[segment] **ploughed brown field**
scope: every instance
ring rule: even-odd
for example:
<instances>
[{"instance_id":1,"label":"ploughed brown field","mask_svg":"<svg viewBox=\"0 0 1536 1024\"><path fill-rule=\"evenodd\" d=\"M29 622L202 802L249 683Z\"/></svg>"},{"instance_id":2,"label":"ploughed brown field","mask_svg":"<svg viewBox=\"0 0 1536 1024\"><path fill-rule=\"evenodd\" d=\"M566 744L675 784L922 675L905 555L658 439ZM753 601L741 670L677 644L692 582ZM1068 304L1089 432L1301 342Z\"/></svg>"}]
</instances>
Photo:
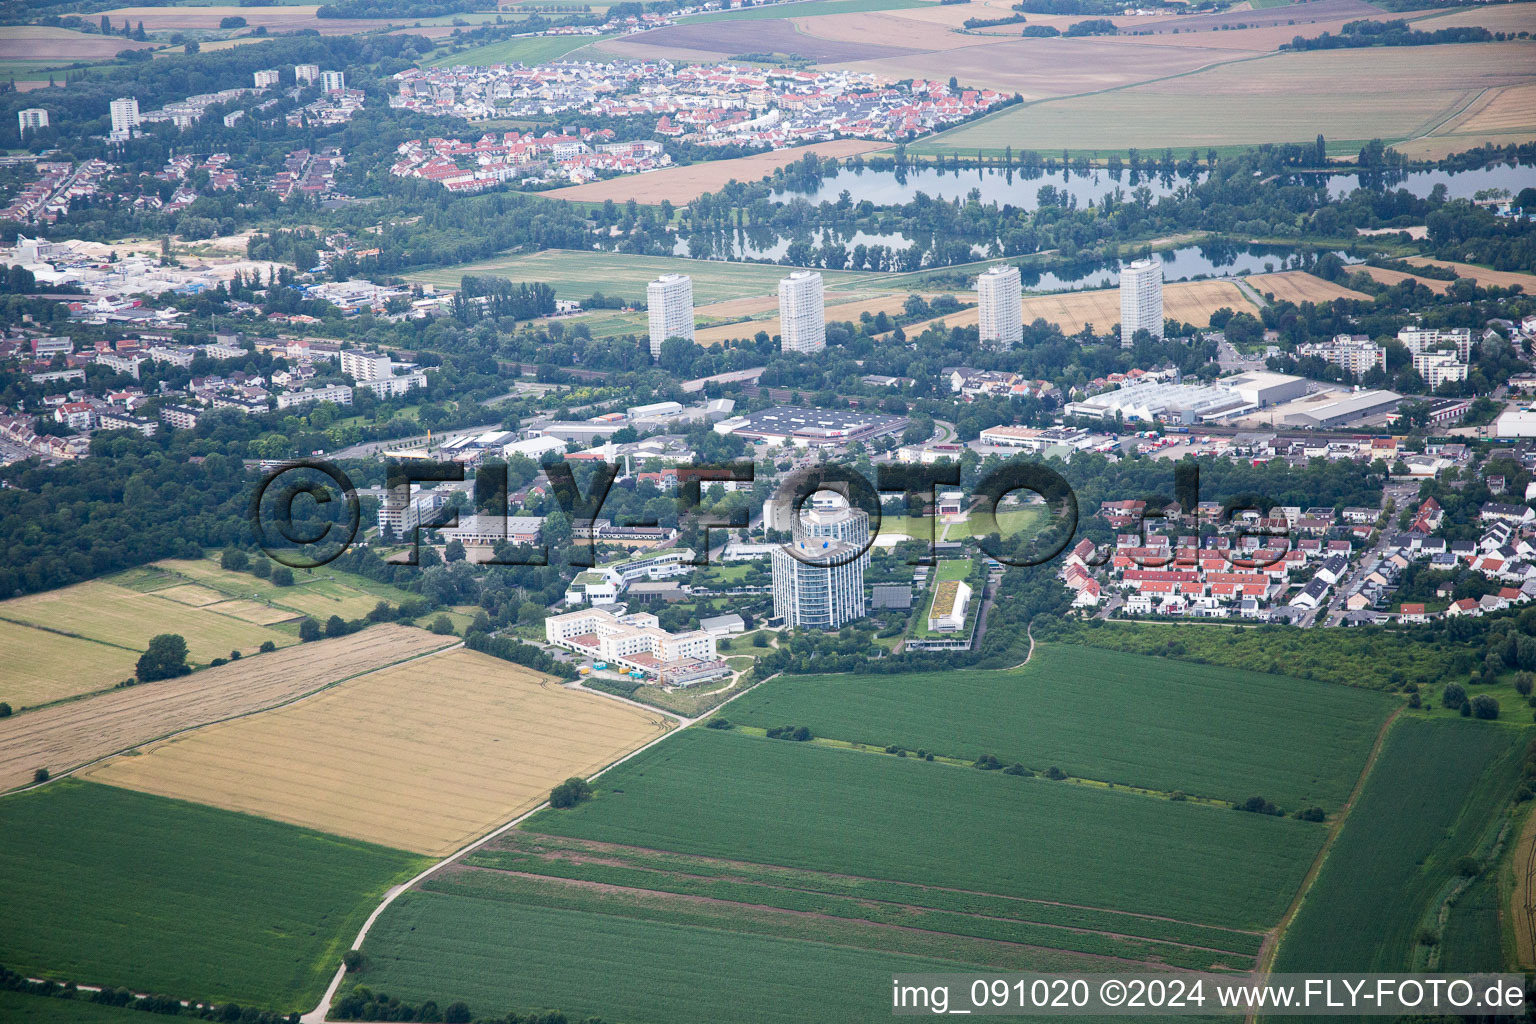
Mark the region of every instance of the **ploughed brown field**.
<instances>
[{"instance_id":1,"label":"ploughed brown field","mask_svg":"<svg viewBox=\"0 0 1536 1024\"><path fill-rule=\"evenodd\" d=\"M462 648L358 677L279 709L211 726L153 745L137 755L115 758L84 773L95 781L253 814L424 854L445 856L545 801L552 787L570 776L588 776L666 732L671 724L659 714L568 688L529 669Z\"/></svg>"},{"instance_id":2,"label":"ploughed brown field","mask_svg":"<svg viewBox=\"0 0 1536 1024\"><path fill-rule=\"evenodd\" d=\"M441 648L453 640L419 629L386 623L345 637L323 640L253 656L185 676L105 692L98 695L0 719L0 791L30 782L37 767L47 768L54 775L174 733L276 706L349 677Z\"/></svg>"}]
</instances>

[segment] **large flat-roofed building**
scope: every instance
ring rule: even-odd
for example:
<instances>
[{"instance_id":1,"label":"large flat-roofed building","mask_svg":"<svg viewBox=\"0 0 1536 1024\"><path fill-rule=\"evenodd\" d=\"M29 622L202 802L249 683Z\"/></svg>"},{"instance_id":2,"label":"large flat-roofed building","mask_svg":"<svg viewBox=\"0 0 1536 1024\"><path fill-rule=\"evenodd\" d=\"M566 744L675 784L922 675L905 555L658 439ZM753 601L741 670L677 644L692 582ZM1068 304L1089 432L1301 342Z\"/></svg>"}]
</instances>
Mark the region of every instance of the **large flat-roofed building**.
<instances>
[{"instance_id":1,"label":"large flat-roofed building","mask_svg":"<svg viewBox=\"0 0 1536 1024\"><path fill-rule=\"evenodd\" d=\"M1155 421L1191 424L1251 411L1253 405L1231 388L1218 385L1194 385L1149 382L1133 384L1070 404L1064 409L1068 415L1113 419L1118 412L1125 421Z\"/></svg>"},{"instance_id":2,"label":"large flat-roofed building","mask_svg":"<svg viewBox=\"0 0 1536 1024\"><path fill-rule=\"evenodd\" d=\"M1161 261L1156 256L1145 259L1136 260L1121 269L1119 287L1121 306L1121 343L1124 348L1131 348L1136 330L1145 329L1155 338L1162 338L1164 333L1163 314L1163 274Z\"/></svg>"},{"instance_id":3,"label":"large flat-roofed building","mask_svg":"<svg viewBox=\"0 0 1536 1024\"><path fill-rule=\"evenodd\" d=\"M640 672L663 683L681 685L727 674L730 668L717 656L715 635L702 629L674 634L660 628L657 617L647 613L616 615L604 609L588 608L545 618L546 642L590 658L615 664Z\"/></svg>"},{"instance_id":4,"label":"large flat-roofed building","mask_svg":"<svg viewBox=\"0 0 1536 1024\"><path fill-rule=\"evenodd\" d=\"M780 327L781 350L787 352L814 353L825 349L825 320L823 279L818 271L797 271L779 282Z\"/></svg>"},{"instance_id":5,"label":"large flat-roofed building","mask_svg":"<svg viewBox=\"0 0 1536 1024\"><path fill-rule=\"evenodd\" d=\"M19 130L23 134L29 131L49 127L50 121L49 111L42 108L26 108L18 111Z\"/></svg>"},{"instance_id":6,"label":"large flat-roofed building","mask_svg":"<svg viewBox=\"0 0 1536 1024\"><path fill-rule=\"evenodd\" d=\"M109 105L111 136L114 140L127 139L141 123L138 100L133 97L124 97L113 100Z\"/></svg>"},{"instance_id":7,"label":"large flat-roofed building","mask_svg":"<svg viewBox=\"0 0 1536 1024\"><path fill-rule=\"evenodd\" d=\"M861 410L826 410L788 406L779 406L742 416L719 421L713 427L718 434L733 434L752 440L763 440L771 442L788 442L804 446L839 445L901 431L907 426L908 418Z\"/></svg>"},{"instance_id":8,"label":"large flat-roofed building","mask_svg":"<svg viewBox=\"0 0 1536 1024\"><path fill-rule=\"evenodd\" d=\"M1262 371L1254 371L1219 380L1220 384L1231 389L1251 404L1261 409L1303 397L1308 393L1309 383L1305 377Z\"/></svg>"},{"instance_id":9,"label":"large flat-roofed building","mask_svg":"<svg viewBox=\"0 0 1536 1024\"><path fill-rule=\"evenodd\" d=\"M693 296L691 278L678 274L664 274L647 285L650 354L654 360L659 357L663 343L670 338L679 338L692 342L694 338Z\"/></svg>"},{"instance_id":10,"label":"large flat-roofed building","mask_svg":"<svg viewBox=\"0 0 1536 1024\"><path fill-rule=\"evenodd\" d=\"M978 294L979 338L981 342L1010 347L1018 344L1022 339L1021 281L1018 268L1011 265L997 265L978 275L976 287Z\"/></svg>"},{"instance_id":11,"label":"large flat-roofed building","mask_svg":"<svg viewBox=\"0 0 1536 1024\"><path fill-rule=\"evenodd\" d=\"M869 560L868 550L869 530L868 515L862 510L848 507L822 506L803 510L792 526L793 540L776 548L771 558L775 615L792 627L833 630L865 616L864 576Z\"/></svg>"},{"instance_id":12,"label":"large flat-roofed building","mask_svg":"<svg viewBox=\"0 0 1536 1024\"><path fill-rule=\"evenodd\" d=\"M445 542L459 540L466 549L478 552L489 552L494 550L495 545L504 541L513 545L538 544L543 518L525 516L460 515L458 527L444 527L440 532Z\"/></svg>"},{"instance_id":13,"label":"large flat-roofed building","mask_svg":"<svg viewBox=\"0 0 1536 1024\"><path fill-rule=\"evenodd\" d=\"M1345 425L1395 410L1402 397L1394 392L1383 390L1371 390L1352 393L1338 400L1286 415L1284 421L1286 425L1319 429Z\"/></svg>"},{"instance_id":14,"label":"large flat-roofed building","mask_svg":"<svg viewBox=\"0 0 1536 1024\"><path fill-rule=\"evenodd\" d=\"M928 618L928 627L930 631L943 632L956 631L963 628L972 592L970 587L962 581L941 581L936 586Z\"/></svg>"}]
</instances>

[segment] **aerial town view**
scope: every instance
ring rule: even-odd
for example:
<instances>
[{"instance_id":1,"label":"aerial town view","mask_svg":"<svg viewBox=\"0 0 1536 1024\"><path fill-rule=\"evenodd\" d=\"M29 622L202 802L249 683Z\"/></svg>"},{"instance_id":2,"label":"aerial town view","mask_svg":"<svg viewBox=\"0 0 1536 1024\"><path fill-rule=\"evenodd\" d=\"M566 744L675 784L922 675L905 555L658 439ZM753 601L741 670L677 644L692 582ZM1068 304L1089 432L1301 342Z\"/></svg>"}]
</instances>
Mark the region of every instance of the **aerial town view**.
<instances>
[{"instance_id":1,"label":"aerial town view","mask_svg":"<svg viewBox=\"0 0 1536 1024\"><path fill-rule=\"evenodd\" d=\"M386 1021L500 1024L840 1024L914 1015L1515 1020L1536 1011L1536 0L151 0L9 0L0 11L0 1022L134 1024L148 1014L244 1024Z\"/></svg>"}]
</instances>

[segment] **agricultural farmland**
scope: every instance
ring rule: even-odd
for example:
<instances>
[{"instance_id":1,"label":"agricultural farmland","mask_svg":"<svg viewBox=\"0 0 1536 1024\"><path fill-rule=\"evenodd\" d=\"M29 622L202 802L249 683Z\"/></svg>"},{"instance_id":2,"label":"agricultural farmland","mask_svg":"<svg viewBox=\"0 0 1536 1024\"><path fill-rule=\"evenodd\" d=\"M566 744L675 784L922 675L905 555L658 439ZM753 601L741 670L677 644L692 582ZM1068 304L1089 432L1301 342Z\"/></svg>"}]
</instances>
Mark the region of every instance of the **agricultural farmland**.
<instances>
[{"instance_id":1,"label":"agricultural farmland","mask_svg":"<svg viewBox=\"0 0 1536 1024\"><path fill-rule=\"evenodd\" d=\"M45 631L34 627L0 620L0 661L8 667L0 686L0 698L18 709L41 704L112 686L133 676L140 651Z\"/></svg>"},{"instance_id":2,"label":"agricultural farmland","mask_svg":"<svg viewBox=\"0 0 1536 1024\"><path fill-rule=\"evenodd\" d=\"M1113 790L780 741L693 728L603 775L597 798L571 811L541 813L526 826L530 831L708 856L739 856L745 850L762 863L959 888L1027 899L1047 899L1241 928L1266 926L1277 919L1324 836L1323 826ZM1137 836L1138 857L1120 856L1125 835Z\"/></svg>"},{"instance_id":3,"label":"agricultural farmland","mask_svg":"<svg viewBox=\"0 0 1536 1024\"><path fill-rule=\"evenodd\" d=\"M913 153L999 153L1028 139L1030 148L1104 154L1132 148L1231 146L1283 141L1308 142L1319 132L1341 147L1376 137L1392 142L1430 134L1464 111L1484 89L1532 84L1535 77L1527 44L1514 41L1421 47L1289 52L1224 63L1189 75L1199 64L1165 68L1161 79L1140 70L1141 85L1122 81L1070 91L1081 94L1018 106L912 145ZM1135 45L1135 39L1092 41L1103 46L1099 66L1119 67L1110 56L1117 46ZM940 54L964 81L976 80L959 56L976 50ZM1528 109L1516 126L1500 130L1536 135L1536 121ZM1181 54L1182 46L1147 48ZM1017 40L1050 44L1066 40Z\"/></svg>"},{"instance_id":4,"label":"agricultural farmland","mask_svg":"<svg viewBox=\"0 0 1536 1024\"><path fill-rule=\"evenodd\" d=\"M360 676L288 707L199 729L90 770L87 776L111 784L236 810L417 852L443 856L544 801L553 785L573 775L587 776L667 731L662 716L568 689L526 668L459 648L443 655ZM252 760L252 750L282 750L283 757Z\"/></svg>"},{"instance_id":5,"label":"agricultural farmland","mask_svg":"<svg viewBox=\"0 0 1536 1024\"><path fill-rule=\"evenodd\" d=\"M114 647L130 653L128 672L121 671L122 658L87 652L82 673L68 673L69 681L50 687L45 680L32 684L31 703L108 687L132 675L131 663L146 649L151 636L173 631L186 637L191 663L205 664L234 650L250 655L268 640L281 647L296 642L295 636L216 612L212 606L199 607L99 580L0 602L0 625L4 630L31 629L30 634L13 633L5 642L29 644L41 659L60 661L84 650L81 640ZM51 651L54 641L70 641Z\"/></svg>"},{"instance_id":6,"label":"agricultural farmland","mask_svg":"<svg viewBox=\"0 0 1536 1024\"><path fill-rule=\"evenodd\" d=\"M441 648L453 640L418 629L394 625L378 625L350 635L258 655L172 679L111 691L0 720L0 790L30 783L34 770L43 766L55 775L171 734L271 708L345 679Z\"/></svg>"},{"instance_id":7,"label":"agricultural farmland","mask_svg":"<svg viewBox=\"0 0 1536 1024\"><path fill-rule=\"evenodd\" d=\"M1514 787L1525 732L1485 723L1407 718L1394 727L1359 800L1277 951L1277 971L1331 970L1392 971L1422 968L1414 959L1422 928L1429 927L1463 856L1474 855L1502 823L1501 807ZM1482 946L1497 945L1498 919L1485 916L1480 926L1467 923L1457 942ZM1454 959L1458 951L1446 947L1441 955Z\"/></svg>"},{"instance_id":8,"label":"agricultural farmland","mask_svg":"<svg viewBox=\"0 0 1536 1024\"><path fill-rule=\"evenodd\" d=\"M23 973L147 991L297 1011L311 1008L368 913L388 888L420 870L427 862L412 855L208 807L72 780L0 799L0 870L6 880L6 927L0 931L0 963Z\"/></svg>"},{"instance_id":9,"label":"agricultural farmland","mask_svg":"<svg viewBox=\"0 0 1536 1024\"><path fill-rule=\"evenodd\" d=\"M215 558L196 560L169 559L123 575L129 581L124 584L176 600L175 594L186 593L179 585L194 581L203 591L212 590L229 603L210 609L246 619L254 612L233 602L241 600L264 606L281 615L281 620L304 614L323 622L333 614L349 620L364 617L382 600L397 606L415 595L367 578L329 568L295 571L295 585L283 588L250 573L222 569ZM171 589L159 589L168 583Z\"/></svg>"},{"instance_id":10,"label":"agricultural farmland","mask_svg":"<svg viewBox=\"0 0 1536 1024\"><path fill-rule=\"evenodd\" d=\"M1371 297L1365 294L1339 285L1302 271L1287 271L1271 274L1254 275L1246 278L1247 283L1262 295L1272 294L1277 301L1287 301L1299 304L1304 302L1321 303L1341 298L1356 300L1369 301Z\"/></svg>"},{"instance_id":11,"label":"agricultural farmland","mask_svg":"<svg viewBox=\"0 0 1536 1024\"><path fill-rule=\"evenodd\" d=\"M1065 645L1039 644L1027 665L1011 671L983 670L888 675L792 676L759 687L727 709L731 721L765 727L791 722L807 724L815 735L871 744L917 748L971 760L986 753L1042 772L1055 765L1071 776L1227 800L1241 800L1257 792L1291 810L1317 805L1337 811L1360 773L1376 731L1396 703L1383 695L1322 683Z\"/></svg>"},{"instance_id":12,"label":"agricultural farmland","mask_svg":"<svg viewBox=\"0 0 1536 1024\"><path fill-rule=\"evenodd\" d=\"M695 302L707 303L776 291L778 281L787 273L784 268L772 265L640 256L569 250L544 250L530 254L511 254L476 263L412 273L407 279L456 289L464 275L488 274L549 283L561 297L583 299L597 293L628 298L643 305L646 283L664 273L682 273L692 277ZM891 274L845 271L821 271L829 289L889 289L895 279Z\"/></svg>"},{"instance_id":13,"label":"agricultural farmland","mask_svg":"<svg viewBox=\"0 0 1536 1024\"><path fill-rule=\"evenodd\" d=\"M1027 324L1039 319L1055 324L1066 334L1075 334L1090 324L1098 332L1105 332L1120 322L1119 290L1111 288L1044 294L1025 293L1021 303L1023 320ZM1168 283L1164 289L1165 316L1199 326L1208 326L1212 312L1224 306L1239 311L1251 310L1253 306L1232 280L1202 280ZM980 310L973 306L954 313L903 327L907 337L913 337L931 325L942 324L949 328L977 325Z\"/></svg>"},{"instance_id":14,"label":"agricultural farmland","mask_svg":"<svg viewBox=\"0 0 1536 1024\"><path fill-rule=\"evenodd\" d=\"M717 191L731 181L753 182L812 153L820 157L840 159L890 148L888 144L848 139L764 152L748 156L666 168L556 189L542 194L546 197L587 202L624 202L630 200L645 204L658 204L665 200L681 206L707 192Z\"/></svg>"}]
</instances>

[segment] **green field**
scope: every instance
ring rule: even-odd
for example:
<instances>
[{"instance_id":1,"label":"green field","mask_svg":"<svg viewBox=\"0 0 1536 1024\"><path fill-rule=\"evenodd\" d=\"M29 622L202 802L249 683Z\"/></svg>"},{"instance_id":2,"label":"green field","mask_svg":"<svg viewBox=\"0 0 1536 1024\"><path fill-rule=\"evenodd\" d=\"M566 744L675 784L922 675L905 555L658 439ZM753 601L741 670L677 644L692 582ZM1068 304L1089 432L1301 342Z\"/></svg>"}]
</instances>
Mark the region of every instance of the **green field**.
<instances>
[{"instance_id":1,"label":"green field","mask_svg":"<svg viewBox=\"0 0 1536 1024\"><path fill-rule=\"evenodd\" d=\"M1039 644L1028 665L1014 671L981 670L885 675L788 676L763 684L728 707L731 722L767 727L787 723L806 724L817 735L883 746L893 744L972 760L985 753L1041 772L1054 765L1073 776L1228 800L1259 794L1290 810L1316 805L1338 810L1360 773L1377 730L1397 702L1369 691L1284 677L1056 644Z\"/></svg>"},{"instance_id":2,"label":"green field","mask_svg":"<svg viewBox=\"0 0 1536 1024\"><path fill-rule=\"evenodd\" d=\"M1489 723L1405 718L1393 728L1364 790L1278 950L1275 971L1392 971L1409 969L1426 913L1441 899L1456 875L1456 860L1477 850L1500 820L1500 810L1513 791L1525 732ZM1446 931L1445 965L1468 967L1463 950L1479 957L1497 949L1497 931L1489 938L1489 916L1468 903ZM1481 970L1498 970L1497 959L1478 964ZM1462 898L1478 898L1476 886Z\"/></svg>"},{"instance_id":3,"label":"green field","mask_svg":"<svg viewBox=\"0 0 1536 1024\"><path fill-rule=\"evenodd\" d=\"M416 596L397 588L327 566L312 570L295 570L293 587L281 587L248 572L238 572L221 568L216 558L198 560L167 560L111 578L113 582L150 592L190 582L215 590L229 598L251 600L315 617L322 621L334 614L350 619L363 617L382 600L396 606Z\"/></svg>"},{"instance_id":4,"label":"green field","mask_svg":"<svg viewBox=\"0 0 1536 1024\"><path fill-rule=\"evenodd\" d=\"M1179 803L1113 790L792 743L694 728L633 758L604 776L597 799L572 811L544 813L529 821L528 830L721 858L748 855L757 862L1132 911L1233 927L1265 927L1279 917L1325 834L1320 826L1193 803ZM1134 856L1125 849L1126 836L1135 836Z\"/></svg>"},{"instance_id":5,"label":"green field","mask_svg":"<svg viewBox=\"0 0 1536 1024\"><path fill-rule=\"evenodd\" d=\"M1326 681L1353 687L1387 689L1396 682L1414 682L1422 687L1471 672L1472 667L1463 644L1447 640L1428 644L1388 630L1360 629L1340 630L1258 629L1195 621L1177 623L1104 622L1100 628L1089 622L1064 622L1047 634L1037 627L1035 640L1055 640L1105 649L1162 656L1188 663L1199 662L1245 671L1258 671Z\"/></svg>"},{"instance_id":6,"label":"green field","mask_svg":"<svg viewBox=\"0 0 1536 1024\"><path fill-rule=\"evenodd\" d=\"M424 63L425 67L439 67L460 65L481 66L502 63L521 63L529 65L555 61L582 47L612 37L583 35L573 36L537 36L514 38L467 49L455 54L446 54Z\"/></svg>"},{"instance_id":7,"label":"green field","mask_svg":"<svg viewBox=\"0 0 1536 1024\"><path fill-rule=\"evenodd\" d=\"M614 913L613 901L593 900L592 911L548 907L538 896L481 890L472 895L413 891L395 902L375 926L364 947L368 965L359 982L409 1002L465 1000L476 1015L553 1008L577 1020L591 1015L634 1024L701 1024L869 1019L889 1009L888 979L893 972L981 970L981 966L953 960L850 947L838 941L810 941L815 932L834 935L836 930L801 921L802 936L763 935L722 928L719 921L685 924Z\"/></svg>"},{"instance_id":8,"label":"green field","mask_svg":"<svg viewBox=\"0 0 1536 1024\"><path fill-rule=\"evenodd\" d=\"M692 277L695 302L706 303L775 291L786 271L779 266L566 250L545 250L530 254L511 254L471 264L408 273L406 279L456 289L464 275L485 274L550 284L562 298L587 298L597 293L628 298L643 304L647 283L664 273L682 273ZM890 288L894 276L881 273L842 271L821 271L829 289Z\"/></svg>"},{"instance_id":9,"label":"green field","mask_svg":"<svg viewBox=\"0 0 1536 1024\"><path fill-rule=\"evenodd\" d=\"M0 800L0 876L6 880L5 927L0 930L0 964L28 975L172 994L181 998L236 1002L280 1011L309 1010L319 998L342 955L385 890L425 867L425 858L240 814L76 780L63 780Z\"/></svg>"},{"instance_id":10,"label":"green field","mask_svg":"<svg viewBox=\"0 0 1536 1024\"><path fill-rule=\"evenodd\" d=\"M12 1024L145 1024L146 1019L142 1011L92 1004L83 994L78 998L68 999L30 995L11 991L0 991L0 1019Z\"/></svg>"}]
</instances>

